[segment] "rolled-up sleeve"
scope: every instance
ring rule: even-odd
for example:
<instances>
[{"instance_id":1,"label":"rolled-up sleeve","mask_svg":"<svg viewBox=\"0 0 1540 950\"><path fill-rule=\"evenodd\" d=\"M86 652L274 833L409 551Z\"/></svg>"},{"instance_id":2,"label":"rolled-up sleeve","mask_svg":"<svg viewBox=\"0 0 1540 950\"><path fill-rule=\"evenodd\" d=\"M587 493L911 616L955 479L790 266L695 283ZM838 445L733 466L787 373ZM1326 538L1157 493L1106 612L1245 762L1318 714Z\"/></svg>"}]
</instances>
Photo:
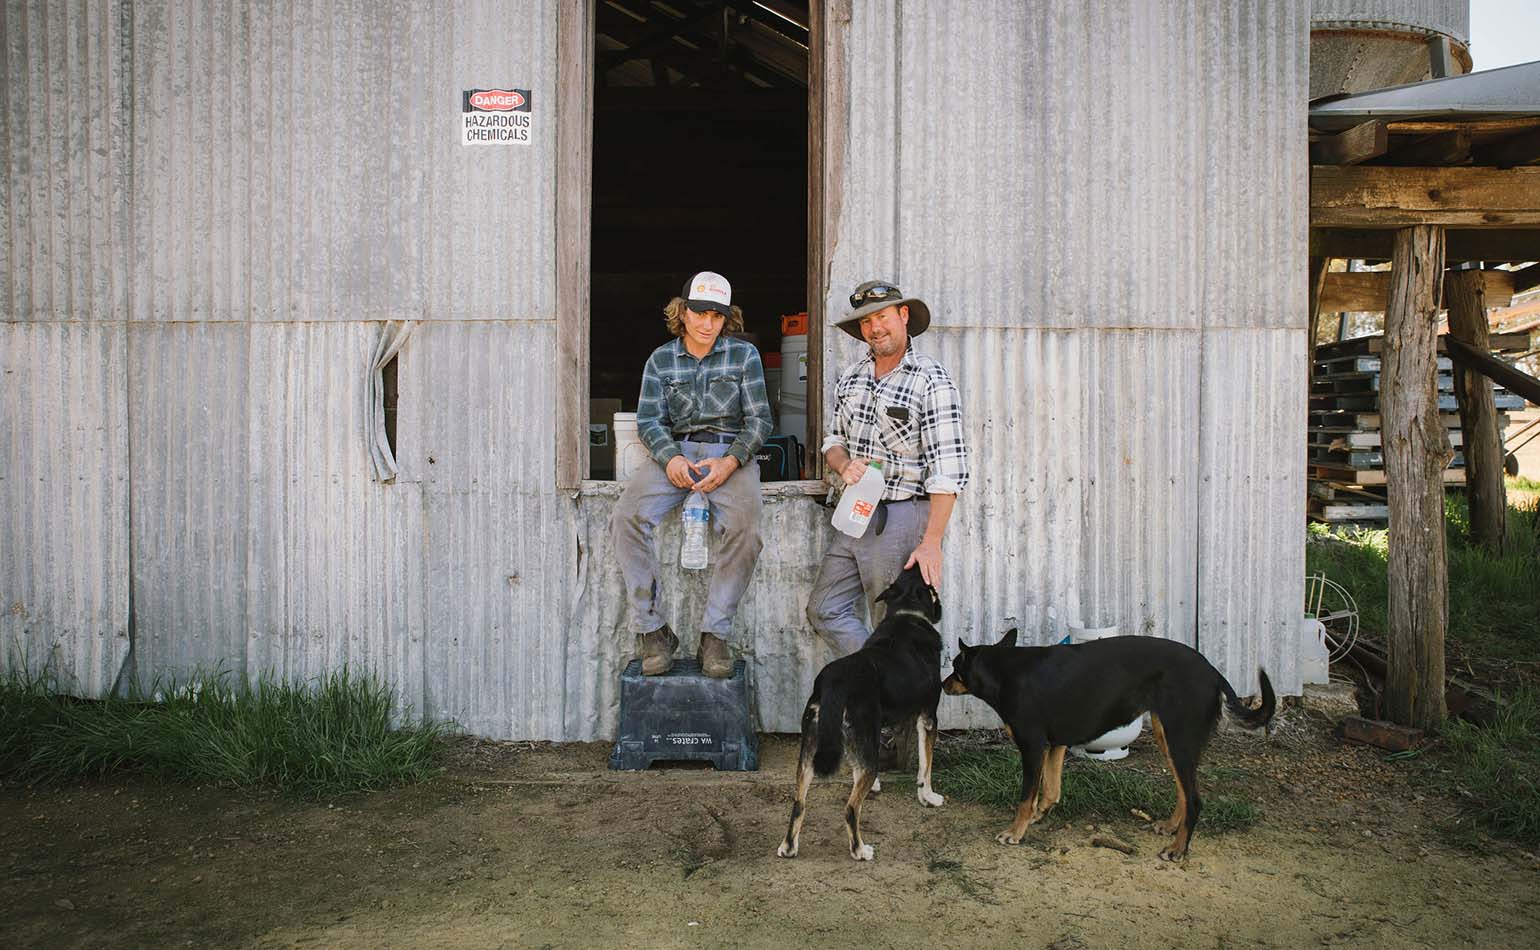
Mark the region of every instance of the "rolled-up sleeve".
<instances>
[{"instance_id":1,"label":"rolled-up sleeve","mask_svg":"<svg viewBox=\"0 0 1540 950\"><path fill-rule=\"evenodd\" d=\"M644 369L637 413L638 436L654 459L664 467L674 457L682 453L672 434L672 423L667 399L664 390L662 375L658 366L658 354L654 353L648 360Z\"/></svg>"},{"instance_id":2,"label":"rolled-up sleeve","mask_svg":"<svg viewBox=\"0 0 1540 950\"><path fill-rule=\"evenodd\" d=\"M927 494L958 494L965 488L969 480L968 454L960 396L949 376L938 367L927 388L921 422L922 459L924 466L924 486Z\"/></svg>"},{"instance_id":3,"label":"rolled-up sleeve","mask_svg":"<svg viewBox=\"0 0 1540 950\"><path fill-rule=\"evenodd\" d=\"M740 403L743 413L742 427L728 451L739 463L740 467L749 465L770 434L772 427L771 409L764 379L762 362L757 350L750 348L745 358L740 379Z\"/></svg>"}]
</instances>

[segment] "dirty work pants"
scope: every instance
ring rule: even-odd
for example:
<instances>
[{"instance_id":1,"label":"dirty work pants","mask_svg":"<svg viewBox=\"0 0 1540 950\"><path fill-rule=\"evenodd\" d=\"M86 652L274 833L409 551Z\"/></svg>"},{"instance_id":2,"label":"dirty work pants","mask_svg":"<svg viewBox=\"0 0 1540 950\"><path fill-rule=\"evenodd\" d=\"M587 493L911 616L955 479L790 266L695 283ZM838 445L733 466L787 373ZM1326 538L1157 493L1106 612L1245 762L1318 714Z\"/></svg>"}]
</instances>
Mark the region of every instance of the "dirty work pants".
<instances>
[{"instance_id":1,"label":"dirty work pants","mask_svg":"<svg viewBox=\"0 0 1540 950\"><path fill-rule=\"evenodd\" d=\"M732 618L750 580L763 545L758 528L762 504L758 464L751 461L706 496L710 509L710 578L705 613L700 629L731 642ZM638 633L653 631L667 622L658 610L658 563L653 541L654 530L666 515L682 506L689 492L670 484L663 467L650 460L631 476L611 516L612 543L625 583L631 631ZM683 455L691 462L725 455L730 445L680 442Z\"/></svg>"},{"instance_id":2,"label":"dirty work pants","mask_svg":"<svg viewBox=\"0 0 1540 950\"><path fill-rule=\"evenodd\" d=\"M861 538L854 539L838 531L821 563L807 606L807 617L816 632L830 642L839 657L858 651L872 632L858 617L858 606L864 600L870 602L893 582L924 535L930 508L929 499L921 498L905 503L888 505L886 527L881 535L876 534L875 519Z\"/></svg>"}]
</instances>

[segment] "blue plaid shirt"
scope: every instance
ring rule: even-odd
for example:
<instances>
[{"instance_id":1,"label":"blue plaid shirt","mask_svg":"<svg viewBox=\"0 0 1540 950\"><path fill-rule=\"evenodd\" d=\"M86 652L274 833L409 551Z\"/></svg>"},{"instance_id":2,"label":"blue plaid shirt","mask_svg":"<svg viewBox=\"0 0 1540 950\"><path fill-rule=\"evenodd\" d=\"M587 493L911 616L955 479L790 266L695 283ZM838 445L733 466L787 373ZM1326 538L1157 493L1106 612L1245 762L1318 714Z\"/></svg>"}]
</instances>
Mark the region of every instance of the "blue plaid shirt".
<instances>
[{"instance_id":1,"label":"blue plaid shirt","mask_svg":"<svg viewBox=\"0 0 1540 950\"><path fill-rule=\"evenodd\" d=\"M743 340L722 335L703 359L696 359L678 337L651 353L644 369L637 413L638 435L656 461L662 466L681 453L677 440L694 432L715 432L736 436L727 451L745 468L773 429L770 406L766 391L761 360L756 348Z\"/></svg>"}]
</instances>

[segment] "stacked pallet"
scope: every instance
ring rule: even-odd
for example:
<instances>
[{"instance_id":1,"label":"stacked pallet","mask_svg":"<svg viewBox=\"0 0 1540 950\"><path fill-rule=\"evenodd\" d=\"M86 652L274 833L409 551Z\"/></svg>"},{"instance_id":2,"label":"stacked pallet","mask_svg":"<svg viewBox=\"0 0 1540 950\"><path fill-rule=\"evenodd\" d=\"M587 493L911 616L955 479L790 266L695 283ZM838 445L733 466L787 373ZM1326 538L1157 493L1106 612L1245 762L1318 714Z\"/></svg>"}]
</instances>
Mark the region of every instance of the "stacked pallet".
<instances>
[{"instance_id":1,"label":"stacked pallet","mask_svg":"<svg viewBox=\"0 0 1540 950\"><path fill-rule=\"evenodd\" d=\"M1308 445L1309 481L1308 511L1312 521L1382 523L1388 518L1381 437L1380 384L1382 337L1374 336L1341 341L1316 347L1309 401ZM1464 460L1460 451L1462 436L1454 388L1453 366L1448 356L1437 358L1437 405L1456 455L1444 474L1445 486L1464 484ZM1508 422L1506 411L1523 409L1524 400L1500 387L1493 387L1500 431ZM1494 334L1490 341L1495 352L1521 352L1529 346L1529 334ZM1442 337L1438 338L1440 354L1444 349Z\"/></svg>"}]
</instances>

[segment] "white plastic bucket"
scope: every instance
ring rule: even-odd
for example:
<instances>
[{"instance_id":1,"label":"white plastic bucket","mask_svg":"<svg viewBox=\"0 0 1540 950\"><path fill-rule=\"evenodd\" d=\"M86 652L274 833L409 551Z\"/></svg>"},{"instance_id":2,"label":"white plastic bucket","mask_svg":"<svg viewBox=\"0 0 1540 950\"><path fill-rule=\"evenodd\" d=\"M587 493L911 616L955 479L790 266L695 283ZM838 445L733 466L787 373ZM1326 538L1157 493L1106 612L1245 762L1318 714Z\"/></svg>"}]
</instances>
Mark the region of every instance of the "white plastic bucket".
<instances>
[{"instance_id":1,"label":"white plastic bucket","mask_svg":"<svg viewBox=\"0 0 1540 950\"><path fill-rule=\"evenodd\" d=\"M779 416L778 433L795 435L801 444L807 445L807 347L808 337L805 333L783 336L781 345L782 359L778 406Z\"/></svg>"},{"instance_id":2,"label":"white plastic bucket","mask_svg":"<svg viewBox=\"0 0 1540 950\"><path fill-rule=\"evenodd\" d=\"M628 481L640 465L647 463L651 457L644 444L640 441L637 428L636 413L620 412L614 414L613 423L614 432L615 474L616 480L622 482Z\"/></svg>"},{"instance_id":3,"label":"white plastic bucket","mask_svg":"<svg viewBox=\"0 0 1540 950\"><path fill-rule=\"evenodd\" d=\"M1299 663L1302 684L1324 684L1329 682L1329 650L1325 640L1326 631L1324 625L1318 620L1312 617L1304 617L1301 622L1301 649Z\"/></svg>"},{"instance_id":4,"label":"white plastic bucket","mask_svg":"<svg viewBox=\"0 0 1540 950\"><path fill-rule=\"evenodd\" d=\"M1071 747L1070 751L1078 757L1107 761L1120 760L1128 755L1128 745L1138 738L1142 730L1143 719L1141 715L1125 725L1112 730L1082 745ZM1072 643L1083 643L1119 635L1117 626L1088 628L1070 621L1067 625Z\"/></svg>"}]
</instances>

